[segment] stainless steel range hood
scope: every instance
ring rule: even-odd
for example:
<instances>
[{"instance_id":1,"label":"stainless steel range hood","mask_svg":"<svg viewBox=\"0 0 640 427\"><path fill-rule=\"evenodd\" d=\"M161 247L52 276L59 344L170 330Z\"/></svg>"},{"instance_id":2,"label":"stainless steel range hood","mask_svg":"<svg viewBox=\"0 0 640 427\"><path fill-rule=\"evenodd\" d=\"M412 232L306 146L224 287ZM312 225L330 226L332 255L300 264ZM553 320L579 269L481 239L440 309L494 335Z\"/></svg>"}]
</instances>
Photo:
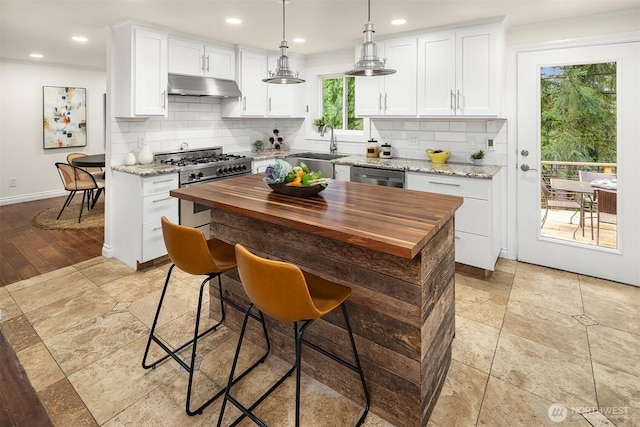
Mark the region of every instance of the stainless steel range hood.
<instances>
[{"instance_id":1,"label":"stainless steel range hood","mask_svg":"<svg viewBox=\"0 0 640 427\"><path fill-rule=\"evenodd\" d=\"M233 97L240 97L241 93L238 86L235 81L218 79L217 78L205 77L188 76L173 74L168 74L168 94L173 95L209 96L222 98Z\"/></svg>"}]
</instances>

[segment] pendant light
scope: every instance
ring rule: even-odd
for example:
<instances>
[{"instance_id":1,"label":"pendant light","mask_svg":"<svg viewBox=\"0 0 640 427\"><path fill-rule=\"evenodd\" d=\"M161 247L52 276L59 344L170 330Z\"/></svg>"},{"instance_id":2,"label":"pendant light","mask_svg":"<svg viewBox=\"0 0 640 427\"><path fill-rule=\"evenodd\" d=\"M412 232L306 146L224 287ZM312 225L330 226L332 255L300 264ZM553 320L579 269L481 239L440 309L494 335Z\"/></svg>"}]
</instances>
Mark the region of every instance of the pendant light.
<instances>
[{"instance_id":1,"label":"pendant light","mask_svg":"<svg viewBox=\"0 0 640 427\"><path fill-rule=\"evenodd\" d=\"M373 40L373 36L374 30L371 22L370 5L370 0L368 0L368 21L364 28L364 42L361 47L361 53L359 61L355 64L355 68L349 71L345 72L345 75L356 76L377 76L393 74L397 70L385 68L386 59L380 60L377 55L377 47Z\"/></svg>"},{"instance_id":2,"label":"pendant light","mask_svg":"<svg viewBox=\"0 0 640 427\"><path fill-rule=\"evenodd\" d=\"M285 0L282 0L283 31L282 40L279 47L280 49L280 56L277 61L277 66L274 74L270 69L269 72L269 77L261 81L274 84L294 84L303 83L306 81L298 77L299 73L297 72L293 72L289 67L289 60L287 53L288 46L285 37Z\"/></svg>"}]
</instances>

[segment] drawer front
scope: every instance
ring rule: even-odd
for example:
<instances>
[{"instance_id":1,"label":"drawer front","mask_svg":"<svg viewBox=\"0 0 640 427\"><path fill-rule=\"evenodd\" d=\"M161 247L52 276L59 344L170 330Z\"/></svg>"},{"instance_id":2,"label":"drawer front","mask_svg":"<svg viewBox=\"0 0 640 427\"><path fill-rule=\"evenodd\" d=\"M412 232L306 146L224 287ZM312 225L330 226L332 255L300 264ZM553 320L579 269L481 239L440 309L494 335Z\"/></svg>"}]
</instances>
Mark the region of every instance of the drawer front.
<instances>
[{"instance_id":1,"label":"drawer front","mask_svg":"<svg viewBox=\"0 0 640 427\"><path fill-rule=\"evenodd\" d=\"M455 261L464 264L493 271L497 257L492 254L491 241L488 237L463 232L455 230Z\"/></svg>"},{"instance_id":2,"label":"drawer front","mask_svg":"<svg viewBox=\"0 0 640 427\"><path fill-rule=\"evenodd\" d=\"M163 215L169 218L178 218L178 208L179 204L178 199L170 196L168 192L165 193L152 195L143 197L143 215L142 213L143 224L158 222Z\"/></svg>"},{"instance_id":3,"label":"drawer front","mask_svg":"<svg viewBox=\"0 0 640 427\"><path fill-rule=\"evenodd\" d=\"M140 262L145 262L166 255L167 253L163 238L161 223L160 221L143 225L142 238L142 253ZM177 222L177 217L170 220Z\"/></svg>"},{"instance_id":4,"label":"drawer front","mask_svg":"<svg viewBox=\"0 0 640 427\"><path fill-rule=\"evenodd\" d=\"M143 189L143 196L147 196L157 194L167 193L171 190L178 188L178 177L177 173L173 174L162 175L146 178L144 178L142 183Z\"/></svg>"},{"instance_id":5,"label":"drawer front","mask_svg":"<svg viewBox=\"0 0 640 427\"><path fill-rule=\"evenodd\" d=\"M491 228L490 213L490 202L486 200L482 200L470 198L465 198L463 204L455 213L455 226L457 230L484 236L489 236Z\"/></svg>"},{"instance_id":6,"label":"drawer front","mask_svg":"<svg viewBox=\"0 0 640 427\"><path fill-rule=\"evenodd\" d=\"M405 187L409 189L424 191L457 196L488 200L489 198L492 181L487 179L480 179L448 176L435 174L426 174L407 172L405 179Z\"/></svg>"}]
</instances>

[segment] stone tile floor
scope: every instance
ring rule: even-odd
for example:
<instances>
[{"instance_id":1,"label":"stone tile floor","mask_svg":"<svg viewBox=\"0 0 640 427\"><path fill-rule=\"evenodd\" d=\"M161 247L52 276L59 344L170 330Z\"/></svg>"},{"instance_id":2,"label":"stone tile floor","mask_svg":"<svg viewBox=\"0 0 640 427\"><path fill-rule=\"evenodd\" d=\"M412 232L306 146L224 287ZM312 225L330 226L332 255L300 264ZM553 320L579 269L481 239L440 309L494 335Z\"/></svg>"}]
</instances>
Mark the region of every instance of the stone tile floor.
<instances>
[{"instance_id":1,"label":"stone tile floor","mask_svg":"<svg viewBox=\"0 0 640 427\"><path fill-rule=\"evenodd\" d=\"M640 288L501 259L495 272L486 280L462 269L456 273L456 337L453 344L453 360L444 387L430 421L429 426L613 426L640 426ZM187 374L172 361L152 370L143 370L140 364L151 322L168 265L137 273L114 259L98 258L0 288L1 326L55 426L110 426L133 425L165 426L210 425L217 422L220 403L214 403L199 416L189 418L183 409ZM360 406L310 378L303 376L303 425L322 426L350 425L360 411ZM238 334L225 328L202 341L202 362L195 386L195 402L203 401L211 390L225 383L228 367L219 360L231 360ZM181 339L193 318L199 278L176 274L178 286L170 293L167 314L161 317L160 335L168 341ZM238 384L237 394L248 401L265 389L288 366L273 356L246 380ZM289 381L261 405L258 412L272 426L292 425L292 406L280 404L292 396L294 381ZM390 425L370 412L366 426L386 426ZM259 353L260 347L248 348L248 358ZM226 422L238 414L228 409Z\"/></svg>"}]
</instances>

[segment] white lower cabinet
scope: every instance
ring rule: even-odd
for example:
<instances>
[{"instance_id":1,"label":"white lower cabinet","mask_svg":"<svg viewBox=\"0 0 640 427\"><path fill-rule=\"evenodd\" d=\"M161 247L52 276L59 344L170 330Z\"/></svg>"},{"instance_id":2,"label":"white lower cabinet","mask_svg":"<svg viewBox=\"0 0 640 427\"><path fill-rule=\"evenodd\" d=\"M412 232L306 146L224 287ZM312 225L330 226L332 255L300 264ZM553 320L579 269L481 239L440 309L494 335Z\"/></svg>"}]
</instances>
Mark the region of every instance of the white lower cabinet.
<instances>
[{"instance_id":1,"label":"white lower cabinet","mask_svg":"<svg viewBox=\"0 0 640 427\"><path fill-rule=\"evenodd\" d=\"M334 178L335 180L344 181L350 181L350 166L348 165L343 165L335 164L334 167Z\"/></svg>"},{"instance_id":2,"label":"white lower cabinet","mask_svg":"<svg viewBox=\"0 0 640 427\"><path fill-rule=\"evenodd\" d=\"M493 271L501 249L500 189L500 179L502 170L491 179L482 179L446 176L433 174L406 172L405 185L407 189L459 196L464 198L463 205L456 211L455 222L455 258L457 262Z\"/></svg>"},{"instance_id":3,"label":"white lower cabinet","mask_svg":"<svg viewBox=\"0 0 640 427\"><path fill-rule=\"evenodd\" d=\"M276 159L266 159L264 160L257 160L252 161L252 172L253 174L265 172L267 166L274 163Z\"/></svg>"},{"instance_id":4,"label":"white lower cabinet","mask_svg":"<svg viewBox=\"0 0 640 427\"><path fill-rule=\"evenodd\" d=\"M112 191L115 196L112 198L114 206L114 239L113 244L115 257L133 268L137 268L139 263L143 263L158 258L167 254L163 238L161 226L161 217L166 216L171 222L179 223L178 200L169 195L170 190L178 188L178 173L145 177L117 171L113 171Z\"/></svg>"}]
</instances>

